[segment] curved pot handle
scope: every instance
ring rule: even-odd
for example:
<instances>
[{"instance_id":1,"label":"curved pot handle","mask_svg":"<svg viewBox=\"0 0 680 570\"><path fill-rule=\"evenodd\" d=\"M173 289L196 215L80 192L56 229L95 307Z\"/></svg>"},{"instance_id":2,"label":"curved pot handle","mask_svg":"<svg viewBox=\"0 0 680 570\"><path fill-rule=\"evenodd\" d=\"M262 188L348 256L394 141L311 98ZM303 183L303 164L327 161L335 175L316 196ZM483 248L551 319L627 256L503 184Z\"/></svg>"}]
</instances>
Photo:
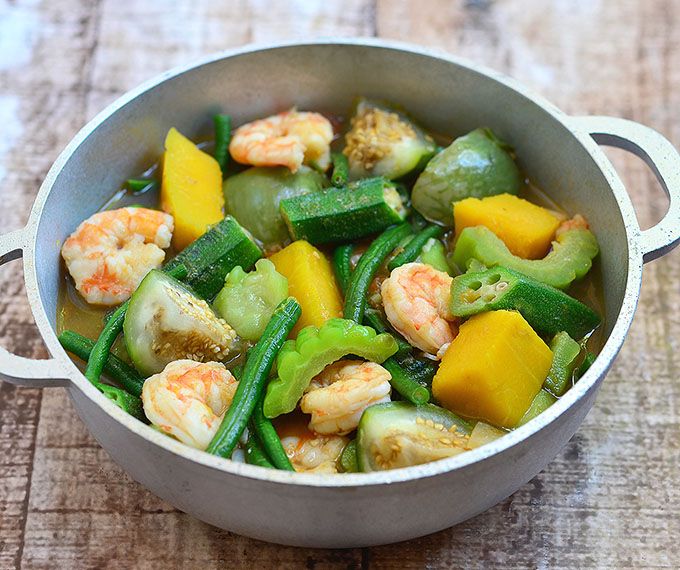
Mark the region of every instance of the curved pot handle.
<instances>
[{"instance_id":1,"label":"curved pot handle","mask_svg":"<svg viewBox=\"0 0 680 570\"><path fill-rule=\"evenodd\" d=\"M647 164L670 199L669 208L661 221L651 228L642 231L641 243L644 263L649 262L667 253L680 243L680 154L668 140L655 130L630 120L604 116L573 117L577 126L587 132L599 144L623 149L639 157Z\"/></svg>"},{"instance_id":2,"label":"curved pot handle","mask_svg":"<svg viewBox=\"0 0 680 570\"><path fill-rule=\"evenodd\" d=\"M11 353L4 348L0 346L0 379L13 384L33 387L64 386L68 384L68 378L62 361L53 358L38 360L22 357ZM18 230L0 237L0 266L6 263L23 257L23 252L26 246L25 230Z\"/></svg>"}]
</instances>

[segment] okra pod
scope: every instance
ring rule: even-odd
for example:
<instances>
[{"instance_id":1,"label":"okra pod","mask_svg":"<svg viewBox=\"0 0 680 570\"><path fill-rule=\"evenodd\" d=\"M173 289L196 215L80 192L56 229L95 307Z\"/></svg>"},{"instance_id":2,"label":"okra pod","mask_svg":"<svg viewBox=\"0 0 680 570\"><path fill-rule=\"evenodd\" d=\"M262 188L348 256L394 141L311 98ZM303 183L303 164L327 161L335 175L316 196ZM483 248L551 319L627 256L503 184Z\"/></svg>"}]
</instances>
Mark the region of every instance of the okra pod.
<instances>
[{"instance_id":1,"label":"okra pod","mask_svg":"<svg viewBox=\"0 0 680 570\"><path fill-rule=\"evenodd\" d=\"M554 336L549 347L553 353L553 361L547 379L545 380L544 387L555 396L562 396L570 386L572 381L577 359L581 351L581 346L566 333L563 331Z\"/></svg>"}]
</instances>

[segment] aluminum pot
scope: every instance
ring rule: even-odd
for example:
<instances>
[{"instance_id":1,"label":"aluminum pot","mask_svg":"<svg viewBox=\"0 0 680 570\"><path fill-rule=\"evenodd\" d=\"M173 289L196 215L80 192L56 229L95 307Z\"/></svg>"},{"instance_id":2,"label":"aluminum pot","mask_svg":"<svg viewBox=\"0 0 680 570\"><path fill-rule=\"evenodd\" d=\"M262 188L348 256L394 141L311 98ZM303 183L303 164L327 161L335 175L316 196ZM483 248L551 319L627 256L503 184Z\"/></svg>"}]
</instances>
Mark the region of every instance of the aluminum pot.
<instances>
[{"instance_id":1,"label":"aluminum pot","mask_svg":"<svg viewBox=\"0 0 680 570\"><path fill-rule=\"evenodd\" d=\"M28 386L66 386L77 412L95 438L134 479L176 507L200 519L233 532L273 542L311 547L356 547L396 542L435 532L472 517L504 499L537 474L570 439L593 404L598 388L621 346L633 318L641 282L642 264L668 252L680 239L680 157L667 140L651 129L626 120L601 117L570 117L506 77L440 53L398 43L370 40L330 40L231 50L162 75L117 100L82 129L57 160L40 189L26 228L0 237L0 264L23 256L27 295L38 327L52 357L47 360L29 360L0 349L0 373L5 381ZM238 124L295 105L301 108L344 113L358 94L395 100L413 113L428 129L458 134L486 124L516 148L522 168L567 211L584 213L599 239L606 304L606 344L593 366L574 388L542 415L498 441L459 456L424 465L379 473L326 476L269 470L214 457L168 438L120 411L90 384L59 345L55 333L61 242L78 224L105 203L126 176L142 170L161 153L165 134L172 125L191 137L208 131L211 114L226 109ZM641 232L625 188L597 143L623 148L644 159L670 197L670 207L660 224Z\"/></svg>"}]
</instances>

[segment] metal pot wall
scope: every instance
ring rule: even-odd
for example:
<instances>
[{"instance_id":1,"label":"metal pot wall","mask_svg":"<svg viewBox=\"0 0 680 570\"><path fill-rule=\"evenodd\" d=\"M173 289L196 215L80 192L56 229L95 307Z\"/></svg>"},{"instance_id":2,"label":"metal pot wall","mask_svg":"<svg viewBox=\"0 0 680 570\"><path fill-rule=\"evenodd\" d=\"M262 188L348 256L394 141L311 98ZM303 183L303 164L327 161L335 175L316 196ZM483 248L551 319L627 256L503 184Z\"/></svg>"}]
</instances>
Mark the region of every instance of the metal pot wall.
<instances>
[{"instance_id":1,"label":"metal pot wall","mask_svg":"<svg viewBox=\"0 0 680 570\"><path fill-rule=\"evenodd\" d=\"M320 547L347 547L382 544L421 536L458 523L496 504L537 474L574 434L594 401L599 386L619 350L634 316L644 263L666 253L680 241L680 157L667 140L649 128L625 120L601 117L570 117L506 77L438 53L396 43L370 40L332 40L232 50L165 74L122 97L89 123L58 158L40 189L26 228L0 237L0 264L23 256L27 293L37 325L52 357L38 362L0 350L0 374L5 381L30 386L66 386L78 413L96 439L132 477L176 507L210 523L244 535L286 544ZM62 240L109 198L126 176L138 172L161 154L164 135L172 125L191 137L209 132L211 114L226 109L238 124L296 104L299 108L345 113L356 95L391 99L405 106L429 129L456 134L487 124L516 148L520 163L530 177L568 211L584 213L599 239L606 304L606 344L592 368L566 395L542 415L494 443L456 457L424 465L380 473L327 476L274 471L221 459L182 445L121 412L89 383L58 344L55 328L59 275L59 251ZM620 147L644 158L670 197L670 208L661 223L642 232L623 184L596 143Z\"/></svg>"}]
</instances>

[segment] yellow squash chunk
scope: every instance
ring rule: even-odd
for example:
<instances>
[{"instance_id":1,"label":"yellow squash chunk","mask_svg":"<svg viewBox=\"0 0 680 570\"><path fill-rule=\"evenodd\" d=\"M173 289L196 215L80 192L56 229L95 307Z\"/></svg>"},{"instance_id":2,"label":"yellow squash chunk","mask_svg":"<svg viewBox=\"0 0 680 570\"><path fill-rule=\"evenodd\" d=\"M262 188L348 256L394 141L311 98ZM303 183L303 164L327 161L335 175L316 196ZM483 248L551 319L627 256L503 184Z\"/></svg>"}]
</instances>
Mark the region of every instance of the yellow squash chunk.
<instances>
[{"instance_id":1,"label":"yellow squash chunk","mask_svg":"<svg viewBox=\"0 0 680 570\"><path fill-rule=\"evenodd\" d=\"M222 190L222 174L218 163L213 157L202 151L194 144L172 127L166 136L162 178L161 201L162 209L174 217L175 228L173 236L173 246L180 251L207 231L209 227L223 219L224 196Z\"/></svg>"},{"instance_id":2,"label":"yellow squash chunk","mask_svg":"<svg viewBox=\"0 0 680 570\"><path fill-rule=\"evenodd\" d=\"M485 226L500 237L514 255L529 259L539 259L544 257L547 253L561 219L553 212L510 194L501 194L481 199L469 198L454 203L454 218L456 237L467 227L478 226Z\"/></svg>"},{"instance_id":3,"label":"yellow squash chunk","mask_svg":"<svg viewBox=\"0 0 680 570\"><path fill-rule=\"evenodd\" d=\"M305 326L312 325L319 327L332 318L342 316L342 298L333 273L332 267L325 255L305 240L296 241L273 255L269 258L274 264L277 271L288 279L289 294L297 299L302 309L301 316L292 332L293 337Z\"/></svg>"},{"instance_id":4,"label":"yellow squash chunk","mask_svg":"<svg viewBox=\"0 0 680 570\"><path fill-rule=\"evenodd\" d=\"M457 337L452 341L443 358L432 385L433 395L443 406L460 415L481 420L500 427L510 428L515 427L531 404L546 378L552 362L552 351L533 330L520 313L512 311L492 311L473 316L461 326Z\"/></svg>"}]
</instances>

